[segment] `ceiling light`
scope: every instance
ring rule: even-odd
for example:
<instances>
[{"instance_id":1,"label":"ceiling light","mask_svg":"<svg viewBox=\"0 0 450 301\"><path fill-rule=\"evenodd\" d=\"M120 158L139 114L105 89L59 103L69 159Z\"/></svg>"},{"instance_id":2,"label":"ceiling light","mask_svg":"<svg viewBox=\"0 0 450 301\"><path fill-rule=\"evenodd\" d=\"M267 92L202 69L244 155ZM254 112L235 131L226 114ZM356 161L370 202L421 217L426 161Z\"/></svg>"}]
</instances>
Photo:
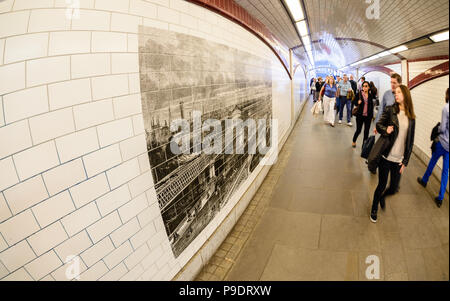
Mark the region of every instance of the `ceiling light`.
<instances>
[{"instance_id":1,"label":"ceiling light","mask_svg":"<svg viewBox=\"0 0 450 301\"><path fill-rule=\"evenodd\" d=\"M447 32L444 32L430 36L430 39L434 42L436 43L444 41L449 40L449 31L445 31Z\"/></svg>"},{"instance_id":2,"label":"ceiling light","mask_svg":"<svg viewBox=\"0 0 450 301\"><path fill-rule=\"evenodd\" d=\"M304 21L297 22L296 25L299 31L300 35L300 36L304 36L308 35L308 30L306 21L302 20Z\"/></svg>"},{"instance_id":3,"label":"ceiling light","mask_svg":"<svg viewBox=\"0 0 450 301\"><path fill-rule=\"evenodd\" d=\"M308 51L312 51L312 47L311 42L309 38L309 36L305 36L307 37L303 37L302 39L304 46L307 52Z\"/></svg>"},{"instance_id":4,"label":"ceiling light","mask_svg":"<svg viewBox=\"0 0 450 301\"><path fill-rule=\"evenodd\" d=\"M404 45L397 47L388 51L390 51L390 53L394 54L408 50L408 47Z\"/></svg>"},{"instance_id":5,"label":"ceiling light","mask_svg":"<svg viewBox=\"0 0 450 301\"><path fill-rule=\"evenodd\" d=\"M304 15L302 7L299 0L285 0L285 2L289 9L294 20L295 23L304 19Z\"/></svg>"},{"instance_id":6,"label":"ceiling light","mask_svg":"<svg viewBox=\"0 0 450 301\"><path fill-rule=\"evenodd\" d=\"M302 37L302 41L305 46L310 45L311 45L311 41L309 36L307 35Z\"/></svg>"},{"instance_id":7,"label":"ceiling light","mask_svg":"<svg viewBox=\"0 0 450 301\"><path fill-rule=\"evenodd\" d=\"M309 45L305 45L305 48L307 52L311 52L312 51L312 47L309 43Z\"/></svg>"},{"instance_id":8,"label":"ceiling light","mask_svg":"<svg viewBox=\"0 0 450 301\"><path fill-rule=\"evenodd\" d=\"M387 56L391 54L389 51L384 51L386 52L383 52L377 55L381 58L382 57L383 57Z\"/></svg>"}]
</instances>

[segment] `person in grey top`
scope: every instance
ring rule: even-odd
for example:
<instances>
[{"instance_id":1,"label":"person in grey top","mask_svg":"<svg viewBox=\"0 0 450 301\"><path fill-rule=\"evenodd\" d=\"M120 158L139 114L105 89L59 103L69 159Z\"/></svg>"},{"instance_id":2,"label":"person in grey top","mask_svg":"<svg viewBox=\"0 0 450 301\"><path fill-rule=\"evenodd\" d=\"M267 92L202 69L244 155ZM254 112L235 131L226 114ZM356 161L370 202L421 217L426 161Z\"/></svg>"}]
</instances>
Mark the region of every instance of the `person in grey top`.
<instances>
[{"instance_id":1,"label":"person in grey top","mask_svg":"<svg viewBox=\"0 0 450 301\"><path fill-rule=\"evenodd\" d=\"M353 89L352 88L350 81L349 83L348 76L344 73L343 78L343 79L340 83L338 91L339 91L340 106L338 107L339 115L339 124L342 124L344 109L346 106L347 108L347 124L348 126L352 126L351 120L352 116L351 106L352 104L352 100L348 99L347 100L347 95L348 91Z\"/></svg>"},{"instance_id":2,"label":"person in grey top","mask_svg":"<svg viewBox=\"0 0 450 301\"><path fill-rule=\"evenodd\" d=\"M391 89L390 91L386 91L380 104L377 115L375 120L375 124L379 122L380 118L384 111L386 107L391 106L395 104L395 92L398 87L402 84L402 79L400 75L394 72L391 76ZM376 128L374 131L376 135L377 133Z\"/></svg>"},{"instance_id":3,"label":"person in grey top","mask_svg":"<svg viewBox=\"0 0 450 301\"><path fill-rule=\"evenodd\" d=\"M441 157L443 157L443 164L441 180L441 184L439 196L435 198L436 205L440 208L442 205L448 182L449 164L449 98L449 91L447 88L446 95L446 104L442 111L442 118L439 133L439 141L436 146L436 148L432 155L432 157L428 166L427 170L422 178L418 177L418 181L422 186L426 187L433 170L435 166Z\"/></svg>"}]
</instances>

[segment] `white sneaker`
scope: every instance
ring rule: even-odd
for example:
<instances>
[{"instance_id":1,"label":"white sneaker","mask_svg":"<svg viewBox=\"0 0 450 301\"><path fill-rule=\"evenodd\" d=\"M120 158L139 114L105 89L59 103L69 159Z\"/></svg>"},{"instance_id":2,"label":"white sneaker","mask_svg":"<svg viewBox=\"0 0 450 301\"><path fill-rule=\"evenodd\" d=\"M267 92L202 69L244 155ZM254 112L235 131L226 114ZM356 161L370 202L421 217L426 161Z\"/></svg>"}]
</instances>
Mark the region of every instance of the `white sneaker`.
<instances>
[{"instance_id":1,"label":"white sneaker","mask_svg":"<svg viewBox=\"0 0 450 301\"><path fill-rule=\"evenodd\" d=\"M342 122L343 121L339 120L339 124L342 124Z\"/></svg>"},{"instance_id":2,"label":"white sneaker","mask_svg":"<svg viewBox=\"0 0 450 301\"><path fill-rule=\"evenodd\" d=\"M354 125L350 122L349 121L348 126L352 127L350 126L352 126Z\"/></svg>"}]
</instances>

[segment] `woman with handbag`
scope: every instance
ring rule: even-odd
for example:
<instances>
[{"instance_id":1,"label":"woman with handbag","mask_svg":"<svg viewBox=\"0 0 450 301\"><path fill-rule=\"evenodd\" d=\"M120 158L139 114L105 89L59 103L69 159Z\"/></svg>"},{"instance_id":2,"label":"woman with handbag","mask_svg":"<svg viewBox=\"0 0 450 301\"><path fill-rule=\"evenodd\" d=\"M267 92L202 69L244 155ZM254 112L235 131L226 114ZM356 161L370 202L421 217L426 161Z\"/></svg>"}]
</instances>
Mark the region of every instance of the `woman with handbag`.
<instances>
[{"instance_id":1,"label":"woman with handbag","mask_svg":"<svg viewBox=\"0 0 450 301\"><path fill-rule=\"evenodd\" d=\"M335 125L335 118L336 116L334 108L335 108L336 100L337 87L335 81L333 77L329 77L327 81L323 87L322 88L321 92L321 96L323 100L324 118L325 122L329 123L333 128Z\"/></svg>"},{"instance_id":2,"label":"woman with handbag","mask_svg":"<svg viewBox=\"0 0 450 301\"><path fill-rule=\"evenodd\" d=\"M404 84L396 89L395 99L396 97L396 102L393 106L387 107L379 121L376 125L377 130L381 135L380 139L388 141L387 145L382 151L382 156L378 166L379 172L379 181L375 192L370 216L370 220L375 224L377 220L378 205L385 211L385 197L396 193L400 178L408 164L413 150L415 131L415 116L413 104L409 89ZM390 184L388 189L386 189L389 174L390 176Z\"/></svg>"},{"instance_id":3,"label":"woman with handbag","mask_svg":"<svg viewBox=\"0 0 450 301\"><path fill-rule=\"evenodd\" d=\"M374 115L374 105L373 96L371 92L369 82L365 81L362 85L362 89L357 96L353 102L355 106L352 113L356 116L357 129L354 135L352 144L353 148L356 148L356 143L358 138L361 132L364 125L364 141L368 139L372 120Z\"/></svg>"},{"instance_id":4,"label":"woman with handbag","mask_svg":"<svg viewBox=\"0 0 450 301\"><path fill-rule=\"evenodd\" d=\"M313 78L312 81L310 89L311 87L311 93L313 96L313 102L316 102L317 101L316 96L316 78Z\"/></svg>"}]
</instances>

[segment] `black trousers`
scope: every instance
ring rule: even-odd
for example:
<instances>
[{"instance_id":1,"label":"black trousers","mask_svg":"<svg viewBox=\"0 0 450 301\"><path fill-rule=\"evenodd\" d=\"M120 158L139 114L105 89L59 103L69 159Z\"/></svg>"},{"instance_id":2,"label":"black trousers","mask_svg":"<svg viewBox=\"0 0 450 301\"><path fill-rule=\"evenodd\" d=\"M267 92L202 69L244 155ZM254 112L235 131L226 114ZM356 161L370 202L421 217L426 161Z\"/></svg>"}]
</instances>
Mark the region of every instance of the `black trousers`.
<instances>
[{"instance_id":1,"label":"black trousers","mask_svg":"<svg viewBox=\"0 0 450 301\"><path fill-rule=\"evenodd\" d=\"M353 138L353 142L356 143L358 138L362 131L363 125L364 127L364 141L368 139L371 125L372 120L373 119L367 116L357 116L356 118L357 128Z\"/></svg>"},{"instance_id":2,"label":"black trousers","mask_svg":"<svg viewBox=\"0 0 450 301\"><path fill-rule=\"evenodd\" d=\"M382 158L380 162L378 172L379 180L378 185L375 192L372 207L372 211L377 212L379 204L382 198L388 195L393 195L396 193L400 180L401 176L400 171L402 166L398 163L392 162ZM386 190L389 174L390 176L390 184L388 189Z\"/></svg>"}]
</instances>

